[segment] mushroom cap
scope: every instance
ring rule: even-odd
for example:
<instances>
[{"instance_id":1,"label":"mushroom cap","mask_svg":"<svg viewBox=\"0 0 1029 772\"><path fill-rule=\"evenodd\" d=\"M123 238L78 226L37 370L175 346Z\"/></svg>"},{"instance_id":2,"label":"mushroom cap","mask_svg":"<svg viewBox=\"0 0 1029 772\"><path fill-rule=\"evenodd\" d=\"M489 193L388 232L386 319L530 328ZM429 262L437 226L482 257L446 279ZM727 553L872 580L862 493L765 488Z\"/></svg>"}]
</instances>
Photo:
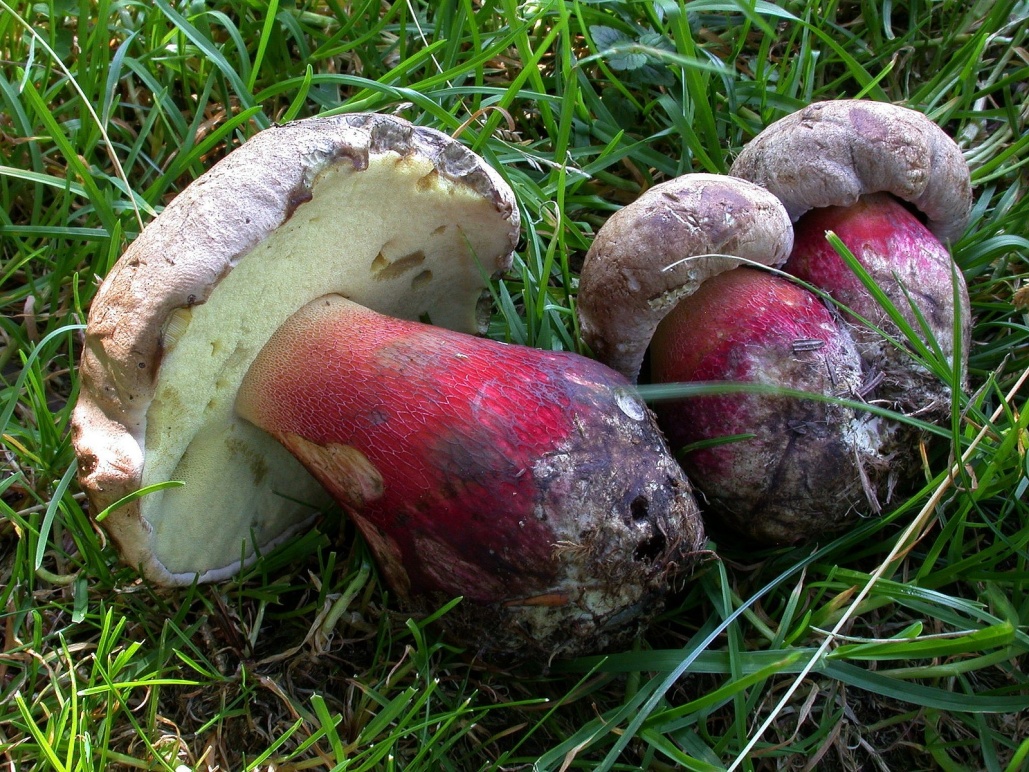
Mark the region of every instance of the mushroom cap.
<instances>
[{"instance_id":1,"label":"mushroom cap","mask_svg":"<svg viewBox=\"0 0 1029 772\"><path fill-rule=\"evenodd\" d=\"M727 176L698 173L685 175L655 186L610 217L598 232L585 259L580 279L577 307L582 337L598 359L635 381L644 358L644 354L659 323L682 297L692 294L708 278L741 265L745 261L775 266L784 263L793 246L792 222L777 197L746 180Z\"/></svg>"},{"instance_id":2,"label":"mushroom cap","mask_svg":"<svg viewBox=\"0 0 1029 772\"><path fill-rule=\"evenodd\" d=\"M130 246L99 289L90 312L80 370L82 387L73 415L73 441L79 461L80 479L95 514L142 488L168 481L183 481L185 486L155 490L112 510L102 525L119 548L122 558L156 582L170 585L227 578L262 552L306 525L329 500L322 488L278 442L234 414L237 387L266 340L296 310L325 293L337 293L387 315L408 319L426 318L445 328L481 333L484 321L479 304L491 276L509 267L519 232L519 215L512 190L483 160L446 135L391 116L356 114L303 120L260 132L188 186Z\"/></svg>"},{"instance_id":3,"label":"mushroom cap","mask_svg":"<svg viewBox=\"0 0 1029 772\"><path fill-rule=\"evenodd\" d=\"M851 206L861 195L886 191L916 207L927 219L927 226L942 241L951 241L960 236L968 222L972 204L970 173L960 149L942 129L920 112L893 104L858 100L839 100L814 103L771 124L746 145L730 169L730 174L758 183L780 198L794 221L812 208L828 206Z\"/></svg>"}]
</instances>

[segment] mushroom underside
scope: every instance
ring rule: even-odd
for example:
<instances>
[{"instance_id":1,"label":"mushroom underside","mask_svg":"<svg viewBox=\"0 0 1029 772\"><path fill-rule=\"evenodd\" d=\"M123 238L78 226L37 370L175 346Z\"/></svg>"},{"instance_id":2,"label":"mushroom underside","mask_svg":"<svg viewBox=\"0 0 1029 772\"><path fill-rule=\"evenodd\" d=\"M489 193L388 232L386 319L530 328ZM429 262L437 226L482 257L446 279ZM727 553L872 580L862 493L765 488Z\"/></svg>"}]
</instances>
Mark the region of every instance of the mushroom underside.
<instances>
[{"instance_id":1,"label":"mushroom underside","mask_svg":"<svg viewBox=\"0 0 1029 772\"><path fill-rule=\"evenodd\" d=\"M445 135L387 116L341 116L297 122L260 133L189 186L133 243L100 289L91 311L82 366L83 388L72 422L82 484L97 512L140 490L150 491L110 513L104 524L126 561L163 585L225 579L259 554L304 526L330 501L320 486L276 441L235 415L232 404L242 379L264 342L296 310L324 293L338 293L386 314L468 332L483 330L483 297L491 277L508 267L518 231L518 214L511 190L485 163Z\"/></svg>"}]
</instances>

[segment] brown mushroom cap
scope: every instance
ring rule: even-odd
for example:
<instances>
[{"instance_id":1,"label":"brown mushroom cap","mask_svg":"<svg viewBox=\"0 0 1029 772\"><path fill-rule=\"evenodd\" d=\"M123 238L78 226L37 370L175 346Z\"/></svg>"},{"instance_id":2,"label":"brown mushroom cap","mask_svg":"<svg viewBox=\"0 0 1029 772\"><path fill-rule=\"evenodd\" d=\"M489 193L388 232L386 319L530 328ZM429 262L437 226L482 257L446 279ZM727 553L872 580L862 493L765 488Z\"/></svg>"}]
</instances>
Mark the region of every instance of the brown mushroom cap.
<instances>
[{"instance_id":1,"label":"brown mushroom cap","mask_svg":"<svg viewBox=\"0 0 1029 772\"><path fill-rule=\"evenodd\" d=\"M692 294L708 278L750 261L773 266L784 262L792 249L793 233L790 219L777 197L744 179L700 173L685 175L655 186L609 218L598 232L584 262L579 285L578 308L582 338L600 360L634 380L638 376L644 354L659 323L682 297Z\"/></svg>"},{"instance_id":2,"label":"brown mushroom cap","mask_svg":"<svg viewBox=\"0 0 1029 772\"><path fill-rule=\"evenodd\" d=\"M297 309L325 293L338 293L385 314L407 319L427 318L439 326L467 332L481 331L480 299L490 276L508 267L520 228L513 192L481 159L442 133L383 115L345 115L300 121L261 132L186 188L127 250L99 290L91 310L81 366L82 391L73 415L73 439L80 465L80 480L96 513L145 486L177 479L186 485L152 492L114 510L103 524L126 560L159 583L177 584L226 578L257 554L306 524L328 499L318 484L277 441L236 416L233 406L239 384L266 340Z\"/></svg>"},{"instance_id":3,"label":"brown mushroom cap","mask_svg":"<svg viewBox=\"0 0 1029 772\"><path fill-rule=\"evenodd\" d=\"M944 131L920 112L892 104L858 100L840 100L814 103L771 124L747 144L732 166L729 173L763 186L781 199L794 222L812 208L830 206L851 206L862 194L887 192L915 206L927 219L927 226L943 242L958 238L968 223L972 202L969 170L959 148Z\"/></svg>"}]
</instances>

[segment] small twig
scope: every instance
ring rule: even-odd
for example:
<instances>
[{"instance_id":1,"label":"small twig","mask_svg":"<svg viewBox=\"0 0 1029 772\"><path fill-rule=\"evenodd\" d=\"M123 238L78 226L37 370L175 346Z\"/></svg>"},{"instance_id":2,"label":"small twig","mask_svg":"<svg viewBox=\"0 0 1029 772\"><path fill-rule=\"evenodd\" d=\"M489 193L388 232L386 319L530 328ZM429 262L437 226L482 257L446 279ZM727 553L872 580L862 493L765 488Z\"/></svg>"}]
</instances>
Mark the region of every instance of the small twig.
<instances>
[{"instance_id":1,"label":"small twig","mask_svg":"<svg viewBox=\"0 0 1029 772\"><path fill-rule=\"evenodd\" d=\"M885 375L882 371L878 371L857 389L856 395L858 398L863 399L869 394L873 392L885 379Z\"/></svg>"},{"instance_id":2,"label":"small twig","mask_svg":"<svg viewBox=\"0 0 1029 772\"><path fill-rule=\"evenodd\" d=\"M40 339L35 310L35 296L30 294L25 299L23 310L23 318L27 339L34 345L38 344Z\"/></svg>"},{"instance_id":3,"label":"small twig","mask_svg":"<svg viewBox=\"0 0 1029 772\"><path fill-rule=\"evenodd\" d=\"M49 503L45 503L31 506L20 510L15 513L20 517L28 515L35 514L45 511L49 507ZM86 499L86 494L83 492L79 492L72 494L72 498L77 501L82 501Z\"/></svg>"}]
</instances>

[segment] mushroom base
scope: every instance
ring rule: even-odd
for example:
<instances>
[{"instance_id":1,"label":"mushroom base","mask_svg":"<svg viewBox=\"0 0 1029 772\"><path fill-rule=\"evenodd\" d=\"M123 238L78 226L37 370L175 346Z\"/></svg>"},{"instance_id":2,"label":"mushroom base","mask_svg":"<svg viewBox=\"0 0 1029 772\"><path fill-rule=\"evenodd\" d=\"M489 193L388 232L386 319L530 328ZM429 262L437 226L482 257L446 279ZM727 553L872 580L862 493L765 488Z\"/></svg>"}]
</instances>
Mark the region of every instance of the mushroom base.
<instances>
[{"instance_id":1,"label":"mushroom base","mask_svg":"<svg viewBox=\"0 0 1029 772\"><path fill-rule=\"evenodd\" d=\"M691 489L642 401L625 378L600 364L574 354L514 346L382 316L334 295L310 304L289 319L271 338L244 378L236 405L239 414L283 443L343 506L367 539L390 586L410 607L421 608L461 595L465 600L453 619L468 645L497 652L575 653L603 648L657 610L673 576L687 568L704 539Z\"/></svg>"}]
</instances>

